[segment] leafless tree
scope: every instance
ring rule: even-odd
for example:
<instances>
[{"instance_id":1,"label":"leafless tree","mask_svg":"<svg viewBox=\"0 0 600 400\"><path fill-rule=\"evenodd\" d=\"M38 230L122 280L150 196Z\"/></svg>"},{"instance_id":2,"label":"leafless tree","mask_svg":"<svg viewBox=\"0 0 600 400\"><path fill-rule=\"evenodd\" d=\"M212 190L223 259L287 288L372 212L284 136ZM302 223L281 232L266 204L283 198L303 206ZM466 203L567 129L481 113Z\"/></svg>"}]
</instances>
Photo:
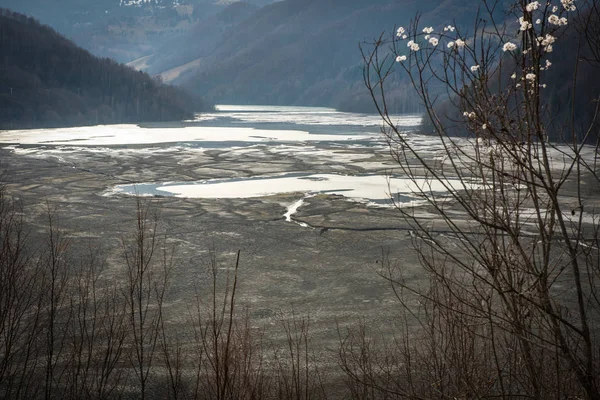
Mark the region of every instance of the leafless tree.
<instances>
[{"instance_id":1,"label":"leafless tree","mask_svg":"<svg viewBox=\"0 0 600 400\"><path fill-rule=\"evenodd\" d=\"M364 52L364 80L384 121L384 132L399 169L412 183L414 197L437 218L426 218L419 211L399 205L398 210L410 226L419 261L428 282L420 286L402 277L404 266L390 261L386 275L402 302L405 332L395 341L398 358L367 360L356 355L369 350L368 332L342 339L342 365L350 377L368 389L374 388L381 397L433 398L495 397L560 398L571 396L600 399L600 300L597 283L600 273L597 206L598 180L598 148L585 143L596 142L598 101L587 103L593 117L584 127L573 109L565 119L558 119L548 94L554 83L547 80L553 67L553 49L568 45L572 49L571 95L563 100L574 108L578 84L585 38L569 30L572 21L583 16L589 9L574 10L574 2L533 2L517 0L509 11L505 23L494 19L502 2L484 2L470 34L453 25L434 29L416 18L408 29L399 29L389 39L383 36ZM399 69L406 75L425 108L433 136L425 137L400 131L386 103L386 80ZM447 102L441 107L442 97L432 91L433 87L445 87ZM396 377L385 378L391 364L396 366ZM438 157L430 156L432 142L439 148Z\"/></svg>"},{"instance_id":2,"label":"leafless tree","mask_svg":"<svg viewBox=\"0 0 600 400\"><path fill-rule=\"evenodd\" d=\"M284 343L281 349L275 348L274 360L277 366L276 371L276 398L292 400L326 399L327 395L324 383L324 375L319 366L319 360L314 351L312 342L313 338L310 329L310 316L301 317L292 310L288 315L282 314L279 319L284 335Z\"/></svg>"},{"instance_id":3,"label":"leafless tree","mask_svg":"<svg viewBox=\"0 0 600 400\"><path fill-rule=\"evenodd\" d=\"M208 301L204 301L198 293L196 310L192 319L195 341L195 358L194 362L197 378L193 398L226 399L251 399L268 398L269 381L264 365L265 359L262 343L262 336L259 330L251 327L248 314L238 312L238 271L240 263L240 254L238 250L234 268L221 268L213 248L208 263L208 282L210 286ZM219 273L221 269L227 270L224 274Z\"/></svg>"},{"instance_id":4,"label":"leafless tree","mask_svg":"<svg viewBox=\"0 0 600 400\"><path fill-rule=\"evenodd\" d=\"M131 363L139 385L139 395L141 399L146 398L149 379L153 370L154 362L157 355L161 328L162 309L165 295L167 288L173 259L165 242L161 237L158 231L158 209L155 203L142 201L138 196L136 206L136 227L130 236L124 237L122 243L126 272L124 288L129 322L130 352Z\"/></svg>"},{"instance_id":5,"label":"leafless tree","mask_svg":"<svg viewBox=\"0 0 600 400\"><path fill-rule=\"evenodd\" d=\"M28 248L28 236L24 225L22 204L8 195L4 187L0 187L0 238L1 242L0 253L0 396L7 398L12 397L16 398L34 396L38 394L39 386L28 385L27 382L33 380L39 354L37 340L41 331L41 298L39 290L42 275L40 270L31 266L36 263Z\"/></svg>"}]
</instances>

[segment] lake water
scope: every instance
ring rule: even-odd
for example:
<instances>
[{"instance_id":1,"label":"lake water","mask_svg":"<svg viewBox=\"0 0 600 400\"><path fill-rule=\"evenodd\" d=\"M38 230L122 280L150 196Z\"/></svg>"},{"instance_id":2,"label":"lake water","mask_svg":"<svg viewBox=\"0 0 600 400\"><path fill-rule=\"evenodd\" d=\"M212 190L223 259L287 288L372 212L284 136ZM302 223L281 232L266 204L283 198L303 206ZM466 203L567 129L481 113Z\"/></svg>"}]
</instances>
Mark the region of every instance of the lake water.
<instances>
[{"instance_id":1,"label":"lake water","mask_svg":"<svg viewBox=\"0 0 600 400\"><path fill-rule=\"evenodd\" d=\"M234 177L222 177L211 174L204 179L195 181L184 180L167 182L155 181L142 181L119 185L107 190L106 195L123 194L154 195L205 198L247 198L299 192L300 198L321 193L338 195L376 205L390 204L391 199L402 202L412 201L411 191L415 189L414 183L395 173L395 165L388 154L387 145L381 132L381 118L376 115L338 112L334 109L307 107L241 106L220 105L215 112L200 115L193 121L185 121L179 124L113 125L69 128L10 131L2 134L1 142L12 145L13 151L40 157L55 157L59 160L87 152L99 152L114 153L115 157L130 153L145 153L149 156L167 152L179 152L181 159L216 150L229 160L252 158L249 162L256 172ZM400 115L394 119L399 128L411 135L411 140L425 151L437 151L439 144L435 139L414 133L422 118L417 115ZM293 158L298 169L289 166L268 168L270 164L281 164ZM434 191L444 189L433 187Z\"/></svg>"}]
</instances>

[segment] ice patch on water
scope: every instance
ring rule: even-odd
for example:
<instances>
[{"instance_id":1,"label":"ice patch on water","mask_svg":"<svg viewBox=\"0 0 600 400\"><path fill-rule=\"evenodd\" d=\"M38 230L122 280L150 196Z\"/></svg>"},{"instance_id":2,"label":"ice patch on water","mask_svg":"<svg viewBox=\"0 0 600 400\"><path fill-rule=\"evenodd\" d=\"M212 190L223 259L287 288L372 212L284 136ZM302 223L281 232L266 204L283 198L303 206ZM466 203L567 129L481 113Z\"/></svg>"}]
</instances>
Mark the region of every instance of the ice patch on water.
<instances>
[{"instance_id":1,"label":"ice patch on water","mask_svg":"<svg viewBox=\"0 0 600 400\"><path fill-rule=\"evenodd\" d=\"M197 121L216 119L225 114L230 118L237 120L243 123L290 123L299 125L332 126L379 127L383 124L381 117L377 114L366 114L341 112L331 108L282 106L248 106L226 105L218 105L214 108L218 112L199 115ZM422 119L421 115L398 115L391 116L391 120L399 127L414 127L420 125Z\"/></svg>"},{"instance_id":2,"label":"ice patch on water","mask_svg":"<svg viewBox=\"0 0 600 400\"><path fill-rule=\"evenodd\" d=\"M368 141L374 139L373 135L360 135L348 134L344 135L318 134L311 134L305 131L291 130L265 130L242 127L208 127L198 126L170 128L146 128L135 125L102 125L86 127L5 131L0 138L0 143L28 145L108 146L125 145L143 145L163 143L194 142L206 143L208 142L222 144L227 147L226 142L251 143L280 142L338 142L364 140Z\"/></svg>"},{"instance_id":3,"label":"ice patch on water","mask_svg":"<svg viewBox=\"0 0 600 400\"><path fill-rule=\"evenodd\" d=\"M421 189L441 195L445 192L448 186L456 190L463 189L462 183L457 180L449 180L441 182L424 179L415 181L407 178L389 177L381 175L362 175L358 176L331 174L303 174L293 173L276 176L265 176L245 178L207 180L196 182L151 183L132 185L120 185L115 188L114 192L127 194L146 193L168 195L187 198L201 198L224 199L263 197L273 195L298 192L303 193L317 193L341 195L349 199L380 205L390 205L394 202L399 203L411 202L418 199L412 194ZM302 204L298 202L296 209Z\"/></svg>"}]
</instances>

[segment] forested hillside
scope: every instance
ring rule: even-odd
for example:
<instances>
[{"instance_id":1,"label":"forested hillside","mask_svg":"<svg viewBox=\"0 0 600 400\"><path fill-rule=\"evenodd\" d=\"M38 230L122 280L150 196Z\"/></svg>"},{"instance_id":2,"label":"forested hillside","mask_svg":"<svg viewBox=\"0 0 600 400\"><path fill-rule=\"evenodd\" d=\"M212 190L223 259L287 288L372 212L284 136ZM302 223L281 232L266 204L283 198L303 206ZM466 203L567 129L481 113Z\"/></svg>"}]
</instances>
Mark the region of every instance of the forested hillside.
<instances>
[{"instance_id":1,"label":"forested hillside","mask_svg":"<svg viewBox=\"0 0 600 400\"><path fill-rule=\"evenodd\" d=\"M203 15L190 29L179 34L171 40L167 40L164 44L157 46L156 50L144 57L129 64L154 75L159 74L167 81L177 81L181 75L185 75L188 70L193 70L207 57L214 53L223 37L230 34L236 30L236 26L249 18L260 8L256 5L245 2L236 2L223 7L215 14Z\"/></svg>"},{"instance_id":2,"label":"forested hillside","mask_svg":"<svg viewBox=\"0 0 600 400\"><path fill-rule=\"evenodd\" d=\"M40 18L96 55L109 56L153 75L160 75L164 81L183 86L201 94L211 102L243 104L308 105L328 106L350 111L373 111L373 106L362 82L362 61L358 45L375 39L384 30L391 31L396 24L406 25L418 12L423 12L422 19L431 25L454 22L470 27L477 9L468 0L281 0L250 0L237 2L205 0L155 0L143 2L113 0L91 1L58 0L52 6L40 0L26 1L4 0ZM419 112L420 108L405 83L399 81L390 95L394 109L400 112Z\"/></svg>"},{"instance_id":3,"label":"forested hillside","mask_svg":"<svg viewBox=\"0 0 600 400\"><path fill-rule=\"evenodd\" d=\"M0 6L35 18L50 26L96 56L112 58L124 64L154 53L166 42L177 41L180 36L227 7L231 1L204 0L33 0L1 0ZM252 4L262 6L275 0L252 0Z\"/></svg>"},{"instance_id":4,"label":"forested hillside","mask_svg":"<svg viewBox=\"0 0 600 400\"><path fill-rule=\"evenodd\" d=\"M53 30L31 18L4 9L0 9L0 106L0 128L78 125L105 123L175 120L191 117L194 111L200 111L203 107L201 102L184 93L179 89L165 85L146 74L107 59L101 59L93 56Z\"/></svg>"},{"instance_id":5,"label":"forested hillside","mask_svg":"<svg viewBox=\"0 0 600 400\"><path fill-rule=\"evenodd\" d=\"M204 94L213 101L227 103L319 105L359 111L372 110L372 105L366 93L362 79L362 60L358 43L373 41L385 30L392 30L396 24L408 24L417 12L425 10L422 18L430 24L439 24L454 20L458 22L465 21L471 27L475 8L465 6L468 2L464 0L423 1L409 0L401 1L379 0L285 0L265 6L223 34L219 41L215 42L211 54L193 54L188 46L179 49L175 44L172 50L187 54L189 61L199 58L195 69L181 75L173 83L182 83ZM413 112L420 110L410 93L400 90L396 106L398 111ZM450 18L448 10L453 10Z\"/></svg>"}]
</instances>

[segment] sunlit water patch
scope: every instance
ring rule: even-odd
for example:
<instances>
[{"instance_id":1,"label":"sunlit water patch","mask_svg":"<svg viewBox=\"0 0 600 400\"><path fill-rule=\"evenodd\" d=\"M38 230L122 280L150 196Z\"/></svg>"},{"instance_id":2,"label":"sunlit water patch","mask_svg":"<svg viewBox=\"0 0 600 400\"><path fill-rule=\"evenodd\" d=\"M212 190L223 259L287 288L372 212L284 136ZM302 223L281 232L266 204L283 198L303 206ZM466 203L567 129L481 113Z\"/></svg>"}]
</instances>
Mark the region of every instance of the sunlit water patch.
<instances>
[{"instance_id":1,"label":"sunlit water patch","mask_svg":"<svg viewBox=\"0 0 600 400\"><path fill-rule=\"evenodd\" d=\"M276 176L262 176L245 178L215 179L191 182L145 183L130 185L117 185L111 193L120 193L136 195L162 195L191 198L229 199L262 197L286 193L323 194L331 194L340 195L350 199L378 205L389 205L395 203L411 202L418 199L412 194L421 188L442 195L446 190L445 184L458 189L462 186L459 181L448 180L443 183L434 181L423 180L415 182L407 178L393 177L388 177L381 175L354 175L289 173Z\"/></svg>"},{"instance_id":2,"label":"sunlit water patch","mask_svg":"<svg viewBox=\"0 0 600 400\"><path fill-rule=\"evenodd\" d=\"M3 132L0 143L8 143L26 145L50 145L95 146L144 145L163 143L199 142L207 147L230 147L232 143L237 145L263 143L325 142L368 141L375 139L373 135L339 134L332 135L322 134L312 134L308 132L297 130L268 130L245 127L209 127L201 126L179 127L163 127L149 128L127 124L125 125L104 125L84 127L48 129L16 130Z\"/></svg>"},{"instance_id":3,"label":"sunlit water patch","mask_svg":"<svg viewBox=\"0 0 600 400\"><path fill-rule=\"evenodd\" d=\"M240 123L255 124L277 124L281 123L314 126L347 126L377 128L382 126L382 118L377 114L369 114L341 112L331 108L311 107L276 106L259 106L216 105L216 113L203 114L198 116L197 121L209 121L221 118L229 118ZM403 115L391 116L391 120L400 128L416 127L421 124L422 116L416 115Z\"/></svg>"}]
</instances>

